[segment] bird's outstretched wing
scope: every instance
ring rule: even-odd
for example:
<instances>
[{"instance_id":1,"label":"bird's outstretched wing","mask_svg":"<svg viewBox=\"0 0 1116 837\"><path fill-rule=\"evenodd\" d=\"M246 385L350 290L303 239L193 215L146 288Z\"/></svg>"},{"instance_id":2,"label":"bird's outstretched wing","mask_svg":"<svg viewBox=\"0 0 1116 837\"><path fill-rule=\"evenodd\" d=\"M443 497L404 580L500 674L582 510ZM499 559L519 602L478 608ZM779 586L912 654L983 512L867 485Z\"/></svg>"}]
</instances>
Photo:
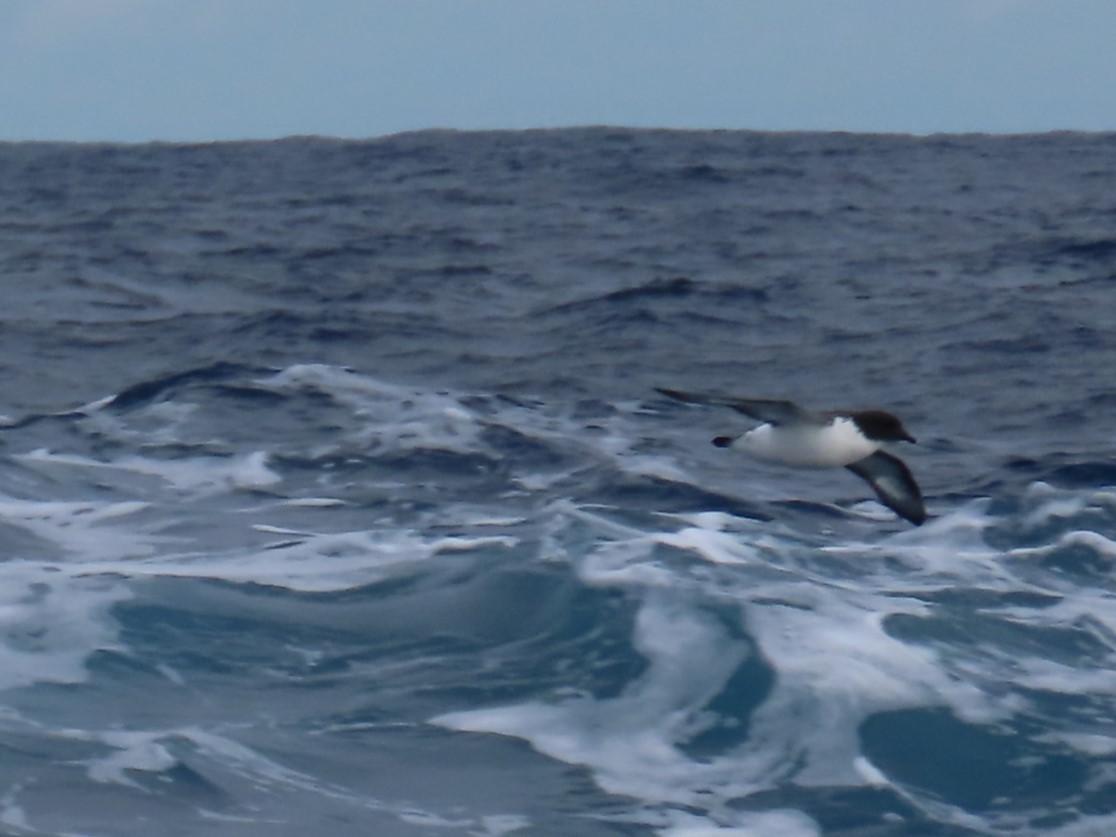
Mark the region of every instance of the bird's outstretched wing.
<instances>
[{"instance_id":1,"label":"bird's outstretched wing","mask_svg":"<svg viewBox=\"0 0 1116 837\"><path fill-rule=\"evenodd\" d=\"M921 525L927 518L921 492L910 471L903 461L894 456L883 451L876 452L845 467L871 485L881 503L894 511L901 517L915 525Z\"/></svg>"},{"instance_id":2,"label":"bird's outstretched wing","mask_svg":"<svg viewBox=\"0 0 1116 837\"><path fill-rule=\"evenodd\" d=\"M759 421L777 425L794 423L825 424L827 420L824 416L808 411L788 400L756 399L741 398L709 394L691 393L665 388L656 388L656 391L673 399L688 403L708 405L725 406Z\"/></svg>"}]
</instances>

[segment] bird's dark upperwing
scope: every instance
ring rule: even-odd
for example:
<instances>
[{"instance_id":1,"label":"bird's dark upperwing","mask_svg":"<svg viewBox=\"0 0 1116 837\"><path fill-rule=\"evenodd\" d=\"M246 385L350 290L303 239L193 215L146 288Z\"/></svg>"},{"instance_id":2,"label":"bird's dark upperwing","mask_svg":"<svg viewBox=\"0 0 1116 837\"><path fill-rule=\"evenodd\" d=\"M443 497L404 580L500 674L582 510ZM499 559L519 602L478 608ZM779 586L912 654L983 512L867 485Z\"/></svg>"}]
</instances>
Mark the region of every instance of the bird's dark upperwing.
<instances>
[{"instance_id":1,"label":"bird's dark upperwing","mask_svg":"<svg viewBox=\"0 0 1116 837\"><path fill-rule=\"evenodd\" d=\"M690 393L664 388L655 388L658 392L676 400L688 403L708 405L725 406L759 421L777 425L792 423L824 424L828 420L823 416L810 412L789 401L782 400L738 398L711 394Z\"/></svg>"},{"instance_id":2,"label":"bird's dark upperwing","mask_svg":"<svg viewBox=\"0 0 1116 837\"><path fill-rule=\"evenodd\" d=\"M915 525L921 525L927 518L920 489L907 466L899 458L882 451L878 451L845 467L869 483L882 503L897 513L901 517Z\"/></svg>"}]
</instances>

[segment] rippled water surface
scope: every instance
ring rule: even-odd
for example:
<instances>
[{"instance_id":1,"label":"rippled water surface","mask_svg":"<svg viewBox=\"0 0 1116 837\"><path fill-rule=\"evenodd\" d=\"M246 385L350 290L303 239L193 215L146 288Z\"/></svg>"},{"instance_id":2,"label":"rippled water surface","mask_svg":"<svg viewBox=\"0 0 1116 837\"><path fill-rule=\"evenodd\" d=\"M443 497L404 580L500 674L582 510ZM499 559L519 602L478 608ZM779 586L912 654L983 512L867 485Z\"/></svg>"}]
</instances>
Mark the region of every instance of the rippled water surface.
<instances>
[{"instance_id":1,"label":"rippled water surface","mask_svg":"<svg viewBox=\"0 0 1116 837\"><path fill-rule=\"evenodd\" d=\"M910 137L804 134L637 132L599 129L495 134L421 133L358 143L311 139L203 146L0 145L0 835L453 835L1102 835L1116 832L1116 389L1116 138L1109 135ZM899 451L921 484L932 519L917 529L893 517L851 473L790 471L737 459L708 440L751 426L740 414L665 400L655 386L795 399L811 407L876 406L896 411L920 442Z\"/></svg>"}]
</instances>

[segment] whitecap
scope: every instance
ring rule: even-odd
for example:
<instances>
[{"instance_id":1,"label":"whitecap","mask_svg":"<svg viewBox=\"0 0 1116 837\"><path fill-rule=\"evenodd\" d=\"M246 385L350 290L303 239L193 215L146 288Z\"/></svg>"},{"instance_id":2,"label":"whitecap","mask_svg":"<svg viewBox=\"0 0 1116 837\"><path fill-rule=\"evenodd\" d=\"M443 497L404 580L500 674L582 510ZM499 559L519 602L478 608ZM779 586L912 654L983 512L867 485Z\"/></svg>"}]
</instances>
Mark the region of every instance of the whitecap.
<instances>
[{"instance_id":1,"label":"whitecap","mask_svg":"<svg viewBox=\"0 0 1116 837\"><path fill-rule=\"evenodd\" d=\"M71 576L50 567L19 561L0 562L0 691L40 683L77 683L87 680L86 660L96 651L116 648L118 644L118 627L111 615L112 607L133 597L126 585L116 579Z\"/></svg>"}]
</instances>

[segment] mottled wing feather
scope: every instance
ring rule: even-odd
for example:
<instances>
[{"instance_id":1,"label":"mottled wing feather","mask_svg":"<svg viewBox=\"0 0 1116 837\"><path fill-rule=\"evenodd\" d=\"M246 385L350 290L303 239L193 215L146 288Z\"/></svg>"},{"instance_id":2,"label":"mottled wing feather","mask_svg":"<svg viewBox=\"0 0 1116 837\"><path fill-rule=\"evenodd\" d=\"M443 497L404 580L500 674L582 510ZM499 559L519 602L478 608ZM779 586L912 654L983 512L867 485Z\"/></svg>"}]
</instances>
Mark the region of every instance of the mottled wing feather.
<instances>
[{"instance_id":1,"label":"mottled wing feather","mask_svg":"<svg viewBox=\"0 0 1116 837\"><path fill-rule=\"evenodd\" d=\"M792 423L803 423L824 424L827 420L824 416L810 412L789 401L783 400L739 398L712 394L691 393L665 388L657 388L658 392L676 400L688 403L721 406L725 406L759 421L777 425Z\"/></svg>"},{"instance_id":2,"label":"mottled wing feather","mask_svg":"<svg viewBox=\"0 0 1116 837\"><path fill-rule=\"evenodd\" d=\"M883 451L878 451L845 467L871 485L881 503L894 511L901 517L915 525L920 525L927 519L927 515L920 490L907 466L899 459Z\"/></svg>"}]
</instances>

